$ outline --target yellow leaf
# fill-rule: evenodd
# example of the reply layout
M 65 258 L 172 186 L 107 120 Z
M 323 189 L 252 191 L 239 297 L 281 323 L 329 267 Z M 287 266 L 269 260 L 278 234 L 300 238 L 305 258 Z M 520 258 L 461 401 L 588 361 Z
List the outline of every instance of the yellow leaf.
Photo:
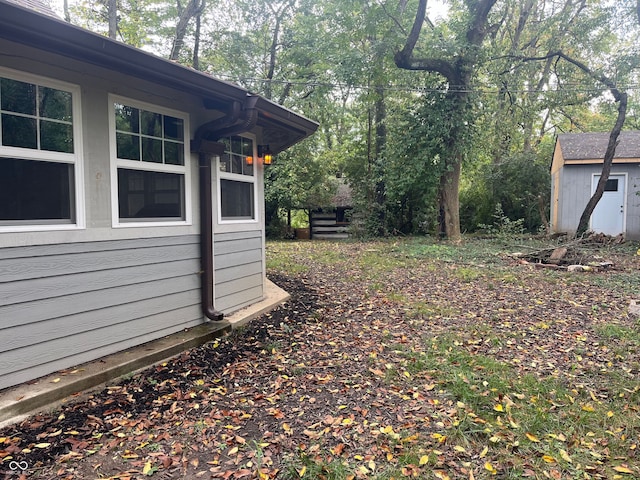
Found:
M 371 460 L 368 462 L 368 466 L 371 471 L 375 471 L 376 467 L 375 461 Z
M 559 452 L 563 460 L 564 460 L 569 463 L 572 463 L 572 460 L 566 451 L 562 449 L 560 449 Z
M 409 372 L 405 371 L 403 371 L 403 375 L 408 378 L 411 378 L 411 376 Z
M 361 465 L 358 470 L 361 474 L 366 475 L 371 472 L 364 466 Z
M 435 471 L 433 472 L 435 477 L 441 480 L 450 480 L 450 477 L 445 472 L 441 471 Z
M 540 441 L 536 436 L 528 432 L 527 431 L 526 436 L 530 441 L 535 443 L 539 443 Z
M 546 462 L 549 463 L 555 463 L 556 461 L 557 460 L 553 457 L 549 455 L 543 455 L 542 459 Z
M 487 462 L 484 464 L 484 468 L 492 474 L 494 475 L 498 472 L 497 471 L 493 465 L 489 462 Z
M 619 473 L 631 474 L 635 473 L 632 470 L 625 466 L 617 466 L 612 468 Z
M 607 413 L 607 417 L 610 418 L 614 416 L 614 413 L 612 411 L 608 411 Z
M 35 448 L 39 448 L 41 449 L 49 447 L 52 444 L 48 443 L 39 443 L 34 445 Z
M 485 446 L 485 447 L 482 451 L 479 456 L 479 458 L 483 458 L 487 455 L 488 451 L 488 447 Z
M 142 471 L 143 475 L 148 475 L 152 468 L 152 465 L 150 461 L 147 461 L 144 466 Z
M 595 410 L 595 409 L 592 405 L 588 404 L 583 406 L 582 405 L 582 410 L 588 412 L 594 412 Z
M 56 378 L 52 380 L 51 379 L 51 383 L 56 383 L 60 382 L 61 379 L 60 378 Z
M 290 432 L 291 430 L 291 428 L 289 424 L 285 423 L 283 423 L 282 427 L 285 431 L 286 432 Z
M 232 455 L 236 454 L 239 450 L 238 446 L 231 448 L 228 453 L 228 455 Z
M 494 410 L 499 412 L 503 412 L 504 410 L 503 406 L 500 404 L 498 404 L 494 406 Z
M 464 447 L 457 445 L 455 447 L 454 445 L 454 450 L 456 450 L 458 452 L 462 453 L 466 452 L 466 449 Z
M 428 463 L 429 461 L 429 457 L 428 455 L 423 455 L 420 459 L 419 461 L 419 465 L 422 466 Z
M 344 425 L 349 425 L 353 423 L 353 419 L 349 418 L 344 418 L 341 423 Z
M 306 471 L 306 466 L 303 466 L 298 472 L 299 477 L 303 477 L 305 475 Z

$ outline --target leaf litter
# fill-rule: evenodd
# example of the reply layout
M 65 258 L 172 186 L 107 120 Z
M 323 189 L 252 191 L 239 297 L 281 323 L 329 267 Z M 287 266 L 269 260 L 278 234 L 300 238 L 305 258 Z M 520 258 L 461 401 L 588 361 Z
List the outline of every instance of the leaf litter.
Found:
M 433 254 L 438 245 L 419 250 L 411 239 L 399 242 L 343 243 L 313 242 L 268 244 L 269 277 L 292 295 L 290 301 L 235 333 L 189 351 L 49 413 L 37 415 L 0 431 L 0 458 L 4 467 L 11 461 L 28 461 L 23 477 L 55 479 L 221 478 L 225 479 L 354 478 L 637 478 L 640 474 L 638 455 L 640 392 L 640 325 L 626 310 L 632 295 L 627 289 L 611 288 L 611 279 L 634 279 L 638 258 L 630 255 L 618 257 L 615 270 L 579 276 L 527 268 L 507 256 L 488 267 L 460 258 L 445 259 Z

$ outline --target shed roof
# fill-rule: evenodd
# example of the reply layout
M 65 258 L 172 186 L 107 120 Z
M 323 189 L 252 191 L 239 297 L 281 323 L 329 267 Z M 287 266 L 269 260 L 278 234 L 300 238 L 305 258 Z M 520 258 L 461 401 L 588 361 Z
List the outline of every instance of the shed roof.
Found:
M 559 134 L 557 140 L 560 146 L 564 160 L 577 160 L 604 159 L 605 154 L 609 139 L 610 133 L 583 133 Z M 640 158 L 640 131 L 626 131 L 621 132 L 615 154 L 614 158 Z
M 149 81 L 198 96 L 203 99 L 203 104 L 222 112 L 230 111 L 235 102 L 243 103 L 252 93 L 237 85 L 217 79 L 210 75 L 187 67 L 65 22 L 55 15 L 51 16 L 38 0 L 0 0 L 0 38 L 52 53 L 62 55 L 72 59 Z M 274 154 L 315 133 L 318 124 L 295 112 L 259 96 L 256 106 L 258 110 L 258 126 L 263 127 L 263 140 Z

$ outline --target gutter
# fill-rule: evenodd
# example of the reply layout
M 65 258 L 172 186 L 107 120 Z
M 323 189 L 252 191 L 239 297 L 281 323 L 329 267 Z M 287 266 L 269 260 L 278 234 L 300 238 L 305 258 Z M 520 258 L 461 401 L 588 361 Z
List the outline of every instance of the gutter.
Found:
M 214 285 L 213 242 L 212 176 L 211 161 L 211 156 L 220 156 L 224 153 L 225 145 L 216 141 L 222 137 L 245 132 L 251 130 L 257 122 L 258 112 L 256 105 L 258 97 L 248 95 L 243 103 L 234 102 L 230 110 L 225 116 L 202 125 L 197 129 L 192 144 L 192 151 L 198 153 L 200 197 L 201 281 L 201 305 L 203 314 L 212 321 L 221 321 L 225 315 L 215 308 L 213 290 Z

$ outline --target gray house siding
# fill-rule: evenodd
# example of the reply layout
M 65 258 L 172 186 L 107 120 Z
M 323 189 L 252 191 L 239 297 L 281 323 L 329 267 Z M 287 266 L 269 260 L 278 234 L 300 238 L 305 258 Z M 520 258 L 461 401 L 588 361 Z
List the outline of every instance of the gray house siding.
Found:
M 216 308 L 226 313 L 236 310 L 261 300 L 263 295 L 264 271 L 263 263 L 264 251 L 263 230 L 225 233 L 214 234 L 215 297 Z
M 592 179 L 594 174 L 600 174 L 602 170 L 602 164 L 587 164 L 583 165 L 566 165 L 558 173 L 560 177 L 560 188 L 558 194 L 558 231 L 574 233 L 576 229 L 579 218 L 591 195 Z M 640 166 L 636 164 L 613 164 L 611 174 L 627 174 L 626 207 L 626 237 L 631 240 L 640 239 L 640 197 L 637 193 L 640 189 Z
M 65 368 L 112 353 L 197 325 L 203 321 L 200 307 L 199 236 L 185 236 L 9 248 L 0 249 L 0 381 L 1 389 Z
M 314 133 L 318 124 L 239 87 L 64 23 L 0 1 L 0 77 L 33 85 L 31 89 L 52 88 L 71 93 L 72 148 L 69 153 L 0 143 L 1 159 L 69 163 L 70 199 L 63 202 L 73 211 L 60 222 L 20 213 L 18 220 L 5 213 L 0 224 L 0 390 L 90 361 L 206 322 L 201 306 L 201 282 L 199 161 L 200 127 L 213 128 L 210 123 L 250 100 L 259 113 L 254 126 L 238 121 L 239 135 L 250 135 L 255 145 L 267 143 L 275 154 Z M 214 248 L 214 307 L 228 314 L 263 299 L 265 271 L 263 166 L 257 161 L 253 172 L 255 214 L 248 220 L 221 219 L 218 169 L 212 167 Z M 121 189 L 120 171 L 133 170 L 180 175 L 180 188 L 173 187 L 160 198 L 177 194 L 182 216 L 134 220 L 120 208 L 140 185 Z M 185 135 L 171 135 L 164 128 L 157 138 L 131 125 L 130 131 L 119 131 L 117 109 L 121 105 L 181 120 Z M 154 145 L 172 145 L 183 152 L 184 162 L 155 161 L 134 165 L 136 155 L 118 154 L 118 134 L 134 142 L 148 135 Z M 144 161 L 142 142 L 137 155 Z M 148 199 L 149 204 L 166 202 Z M 56 194 L 43 197 L 57 199 Z

